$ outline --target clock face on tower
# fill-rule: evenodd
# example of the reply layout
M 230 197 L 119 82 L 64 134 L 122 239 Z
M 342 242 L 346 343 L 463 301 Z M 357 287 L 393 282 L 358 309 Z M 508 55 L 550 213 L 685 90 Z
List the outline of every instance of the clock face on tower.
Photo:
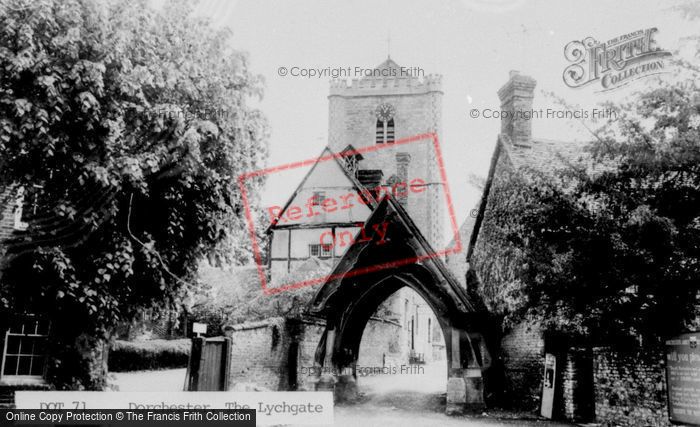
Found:
M 375 112 L 378 119 L 382 121 L 388 121 L 394 117 L 395 112 L 395 108 L 390 104 L 386 103 L 381 103 L 377 108 Z

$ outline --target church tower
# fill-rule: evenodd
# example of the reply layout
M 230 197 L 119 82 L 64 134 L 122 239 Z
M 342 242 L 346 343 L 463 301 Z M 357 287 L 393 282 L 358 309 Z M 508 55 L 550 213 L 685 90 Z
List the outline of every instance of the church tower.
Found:
M 363 147 L 377 146 L 377 150 L 362 155 L 363 159 L 358 163 L 356 174 L 359 181 L 370 186 L 377 184 L 391 185 L 396 182 L 421 182 L 421 192 L 408 191 L 405 198 L 397 197 L 433 248 L 438 251 L 445 247 L 443 226 L 445 209 L 444 190 L 433 141 L 429 138 L 399 146 L 391 146 L 395 141 L 427 133 L 435 133 L 441 144 L 442 90 L 440 75 L 416 75 L 416 70 L 400 66 L 390 58 L 372 70 L 371 74 L 361 79 L 331 81 L 329 97 L 329 148 L 335 152 L 341 152 L 349 146 L 359 149 Z

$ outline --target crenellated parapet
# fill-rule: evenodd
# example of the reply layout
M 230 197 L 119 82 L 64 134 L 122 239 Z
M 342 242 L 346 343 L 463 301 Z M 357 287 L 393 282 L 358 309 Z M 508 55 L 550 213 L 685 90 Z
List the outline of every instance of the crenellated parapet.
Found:
M 424 94 L 434 92 L 438 92 L 442 93 L 442 76 L 437 74 L 432 74 L 419 77 L 409 75 L 404 76 L 388 77 L 377 77 L 347 80 L 348 79 L 335 79 L 330 81 L 330 87 L 329 96 L 371 96 L 380 94 L 387 95 Z

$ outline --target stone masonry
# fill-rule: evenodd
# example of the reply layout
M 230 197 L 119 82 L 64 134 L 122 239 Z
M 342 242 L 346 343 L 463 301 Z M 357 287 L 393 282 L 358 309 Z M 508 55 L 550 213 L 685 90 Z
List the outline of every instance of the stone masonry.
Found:
M 608 349 L 578 348 L 579 343 L 566 339 L 559 343 L 549 337 L 545 341 L 542 327 L 531 322 L 525 321 L 515 325 L 508 325 L 501 340 L 498 354 L 504 366 L 504 403 L 510 406 L 539 412 L 542 391 L 545 348 L 556 357 L 557 374 L 554 401 L 554 417 L 582 422 L 596 421 L 606 426 L 669 426 L 666 399 L 665 366 L 659 349 L 645 349 L 627 353 L 613 352 Z M 585 163 L 589 160 L 580 143 L 542 140 L 532 137 L 530 122 L 516 112 L 531 110 L 536 80 L 512 71 L 507 82 L 498 92 L 502 110 L 517 113 L 503 118 L 481 208 L 483 222 L 478 219 L 471 236 L 473 255 L 467 261 L 477 277 L 486 306 L 498 312 L 504 294 L 518 279 L 513 272 L 513 255 L 499 238 L 501 227 L 509 227 L 500 220 L 509 209 L 508 175 L 528 167 L 546 174 L 561 166 L 561 158 Z
M 666 387 L 665 368 L 662 352 L 638 351 L 627 353 L 613 352 L 604 348 L 595 348 L 593 352 L 594 362 L 595 406 L 596 420 L 606 426 L 669 426 L 666 398 Z
M 422 78 L 401 75 L 399 66 L 392 59 L 387 59 L 378 69 L 395 69 L 394 77 L 385 77 L 332 81 L 329 96 L 329 148 L 334 152 L 340 152 L 350 144 L 357 149 L 377 145 L 375 141 L 377 120 L 376 111 L 380 105 L 391 105 L 394 110 L 395 140 L 431 133 L 436 134 L 440 143 L 442 124 L 442 88 L 440 75 L 429 75 Z M 383 182 L 400 173 L 396 159 L 407 154 L 411 157 L 407 172 L 407 179 L 419 178 L 427 182 L 427 191 L 411 194 L 407 204 L 408 213 L 426 238 L 436 250 L 445 249 L 443 221 L 445 213 L 444 189 L 432 140 L 426 140 L 392 148 L 390 143 L 375 152 L 363 154 L 364 158 L 360 165 L 360 169 L 379 169 L 383 171 Z
M 540 328 L 536 324 L 524 322 L 517 325 L 504 336 L 501 342 L 501 357 L 503 358 L 505 382 L 504 387 L 506 401 L 515 403 L 518 408 L 528 410 L 538 410 L 541 398 L 543 377 L 544 342 Z
M 250 322 L 228 327 L 228 335 L 232 339 L 229 378 L 230 388 L 234 390 L 293 390 L 314 391 L 317 377 L 314 373 L 314 356 L 325 327 L 324 322 L 312 320 L 286 319 L 277 317 L 255 322 Z M 395 338 L 401 335 L 401 326 L 397 323 L 376 319 L 369 322 L 363 336 L 358 366 L 369 367 L 382 367 L 389 359 Z
M 570 348 L 563 358 L 564 361 L 563 372 L 560 373 L 562 381 L 562 401 L 560 408 L 563 413 L 563 418 L 575 421 L 588 422 L 594 418 L 594 409 L 593 396 L 594 392 L 593 377 L 593 365 L 591 352 L 585 348 Z

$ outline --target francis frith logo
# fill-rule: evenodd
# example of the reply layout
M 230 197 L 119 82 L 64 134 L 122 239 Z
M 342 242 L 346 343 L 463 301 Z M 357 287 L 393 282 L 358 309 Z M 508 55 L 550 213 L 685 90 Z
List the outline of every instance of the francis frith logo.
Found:
M 658 28 L 649 28 L 620 36 L 603 43 L 596 41 L 593 37 L 588 37 L 580 41 L 576 40 L 566 44 L 564 51 L 565 57 L 571 64 L 564 69 L 563 78 L 566 85 L 573 88 L 579 88 L 598 81 L 602 87 L 601 91 L 606 91 L 618 88 L 640 78 L 665 72 L 665 65 L 664 58 L 671 55 L 668 51 L 664 50 L 657 46 L 654 37 Z

